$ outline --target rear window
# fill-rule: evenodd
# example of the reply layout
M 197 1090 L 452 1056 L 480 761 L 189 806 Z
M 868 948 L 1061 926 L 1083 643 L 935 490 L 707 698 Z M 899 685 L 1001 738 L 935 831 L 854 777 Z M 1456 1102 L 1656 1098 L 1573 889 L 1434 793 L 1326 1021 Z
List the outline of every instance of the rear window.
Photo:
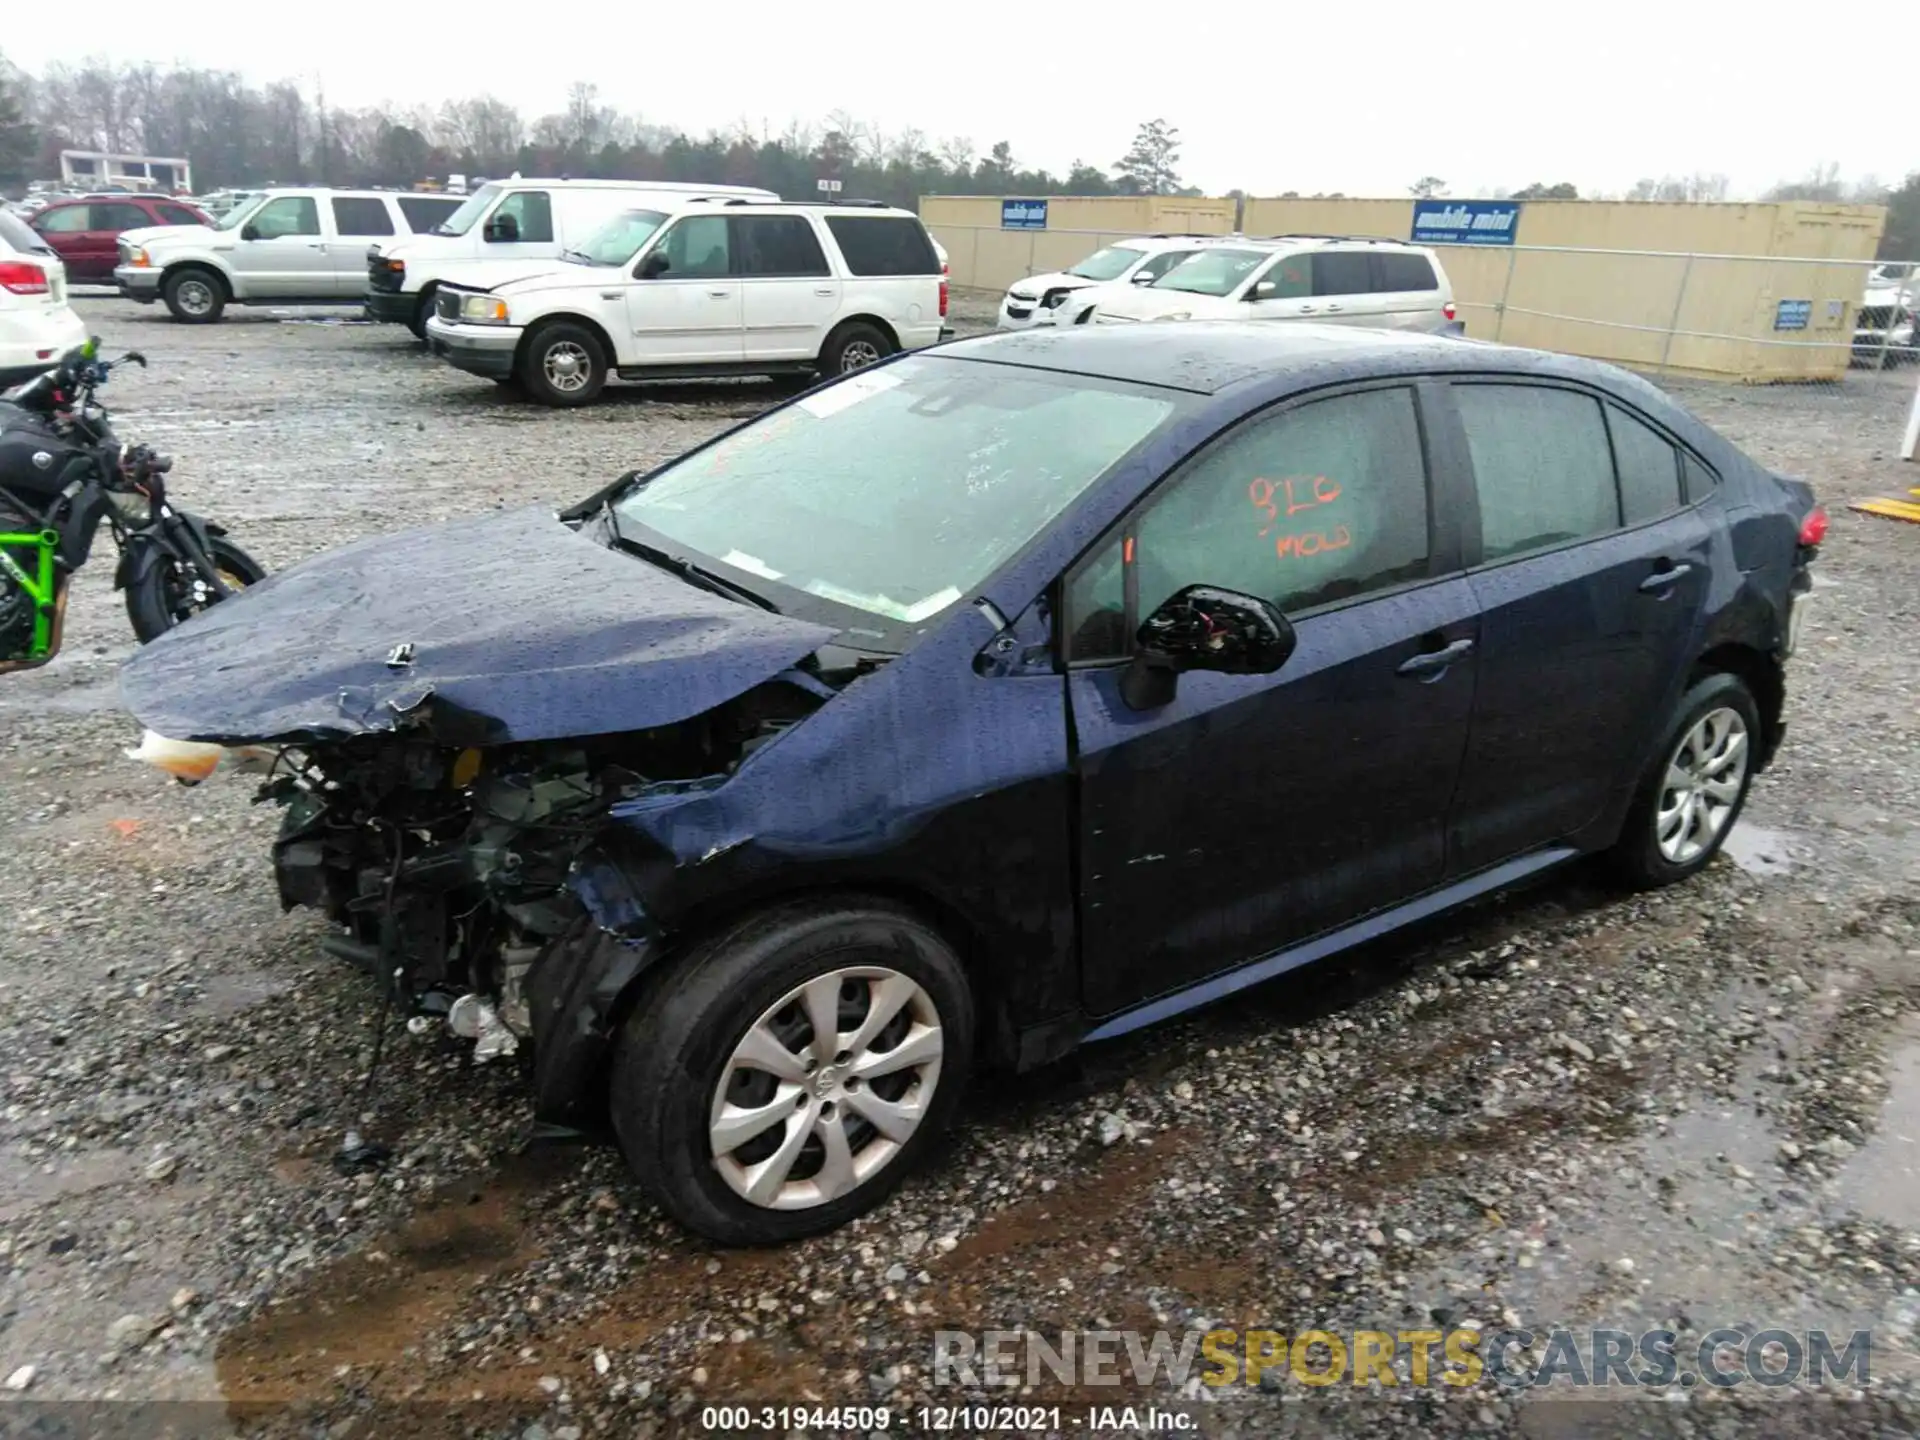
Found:
M 1433 291 L 1439 288 L 1431 263 L 1424 255 L 1402 253 L 1378 253 L 1372 257 L 1378 272 L 1377 289 L 1384 292 L 1421 291 Z
M 398 206 L 410 229 L 417 233 L 429 231 L 452 215 L 462 204 L 462 198 L 420 195 L 401 195 L 396 198 Z
M 850 272 L 857 276 L 938 276 L 941 272 L 940 263 L 922 223 L 911 217 L 833 215 L 826 217 L 826 224 L 841 251 Z
M 370 237 L 389 236 L 395 233 L 391 217 L 384 202 L 375 198 L 335 196 L 331 202 L 337 233 L 347 237 Z
M 17 252 L 42 254 L 51 253 L 50 248 L 34 230 L 10 212 L 0 209 L 0 246 Z

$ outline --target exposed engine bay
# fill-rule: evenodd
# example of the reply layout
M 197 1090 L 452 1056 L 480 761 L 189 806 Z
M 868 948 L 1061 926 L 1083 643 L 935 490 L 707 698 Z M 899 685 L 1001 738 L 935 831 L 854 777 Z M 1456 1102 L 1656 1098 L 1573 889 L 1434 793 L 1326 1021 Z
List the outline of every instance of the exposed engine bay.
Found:
M 318 908 L 342 928 L 324 946 L 376 974 L 410 1014 L 445 1016 L 454 1032 L 475 1040 L 477 1060 L 511 1053 L 533 1033 L 527 985 L 534 967 L 563 953 L 554 942 L 578 924 L 584 910 L 568 885 L 576 859 L 610 824 L 610 807 L 667 788 L 723 781 L 744 758 L 823 703 L 818 695 L 778 680 L 763 684 L 695 719 L 653 730 L 459 749 L 433 738 L 431 725 L 284 749 L 261 793 L 287 809 L 274 853 L 281 904 Z

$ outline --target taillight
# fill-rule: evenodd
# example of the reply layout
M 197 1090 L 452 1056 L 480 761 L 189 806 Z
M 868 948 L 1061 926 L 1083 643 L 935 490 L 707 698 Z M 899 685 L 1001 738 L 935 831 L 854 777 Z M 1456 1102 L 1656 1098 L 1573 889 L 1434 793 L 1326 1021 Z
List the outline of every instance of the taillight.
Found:
M 1444 304 L 1443 311 L 1444 317 L 1449 321 L 1454 321 L 1457 317 L 1456 305 L 1451 301 L 1449 301 Z
M 1823 508 L 1816 507 L 1807 514 L 1799 531 L 1798 542 L 1802 547 L 1812 548 L 1819 546 L 1825 539 L 1829 524 L 1828 517 Z
M 0 261 L 0 287 L 12 293 L 22 295 L 42 295 L 50 293 L 51 287 L 47 272 L 38 265 L 22 262 Z
M 946 272 L 947 267 L 943 266 L 943 272 L 939 287 L 938 311 L 940 318 L 946 318 L 949 310 L 949 283 Z

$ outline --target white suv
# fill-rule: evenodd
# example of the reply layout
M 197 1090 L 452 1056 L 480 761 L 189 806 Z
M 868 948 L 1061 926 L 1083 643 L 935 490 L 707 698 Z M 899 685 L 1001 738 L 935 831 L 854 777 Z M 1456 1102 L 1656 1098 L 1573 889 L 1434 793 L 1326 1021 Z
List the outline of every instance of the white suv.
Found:
M 488 183 L 466 198 L 450 216 L 428 233 L 377 244 L 366 251 L 366 308 L 370 319 L 406 324 L 423 339 L 436 288 L 443 281 L 464 282 L 477 266 L 485 265 L 498 284 L 498 261 L 518 261 L 526 274 L 546 272 L 565 251 L 582 246 L 614 216 L 634 208 L 700 196 L 778 201 L 774 192 L 742 186 L 594 180 L 515 179 Z
M 86 326 L 68 303 L 65 267 L 41 237 L 16 216 L 0 210 L 0 390 L 52 368 L 67 351 L 87 340 Z
M 1099 285 L 1149 284 L 1200 249 L 1240 237 L 1184 234 L 1158 234 L 1121 240 L 1103 248 L 1066 271 L 1035 274 L 1014 283 L 1003 298 L 997 321 L 998 329 L 1017 330 L 1054 324 L 1064 303 L 1077 292 Z
M 228 304 L 264 303 L 277 305 L 361 303 L 366 284 L 368 243 L 432 229 L 460 206 L 460 198 L 426 193 L 295 188 L 268 190 L 222 217 L 215 226 L 152 227 L 127 231 L 118 237 L 119 261 L 113 275 L 123 295 L 142 302 L 163 301 L 176 320 L 188 323 L 217 322 Z
M 1464 334 L 1446 273 L 1433 250 L 1396 241 L 1358 237 L 1289 236 L 1260 239 L 1236 239 L 1194 254 L 1150 284 L 1128 288 L 1103 287 L 1089 304 L 1072 297 L 1056 322 L 1076 324 L 1188 319 L 1301 320 L 1438 333 Z
M 899 350 L 919 349 L 947 337 L 948 282 L 938 251 L 916 214 L 872 202 L 793 204 L 693 199 L 629 210 L 546 274 L 471 275 L 461 284 L 441 283 L 427 333 L 430 350 L 461 370 L 520 386 L 533 398 L 553 406 L 583 405 L 597 397 L 609 376 L 630 379 L 854 370 Z

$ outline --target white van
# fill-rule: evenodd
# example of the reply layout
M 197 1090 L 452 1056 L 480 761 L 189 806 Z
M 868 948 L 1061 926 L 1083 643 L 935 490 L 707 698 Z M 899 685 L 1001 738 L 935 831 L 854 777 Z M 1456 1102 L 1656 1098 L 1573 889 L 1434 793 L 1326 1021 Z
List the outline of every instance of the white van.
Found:
M 442 281 L 460 282 L 462 274 L 483 263 L 497 277 L 500 262 L 525 262 L 527 274 L 546 272 L 565 251 L 577 248 L 614 216 L 650 202 L 702 197 L 767 202 L 780 198 L 768 190 L 740 186 L 606 180 L 516 179 L 489 182 L 472 193 L 449 218 L 429 232 L 368 248 L 366 310 L 371 319 L 407 325 L 424 339 L 426 319 L 433 313 L 433 292 Z

